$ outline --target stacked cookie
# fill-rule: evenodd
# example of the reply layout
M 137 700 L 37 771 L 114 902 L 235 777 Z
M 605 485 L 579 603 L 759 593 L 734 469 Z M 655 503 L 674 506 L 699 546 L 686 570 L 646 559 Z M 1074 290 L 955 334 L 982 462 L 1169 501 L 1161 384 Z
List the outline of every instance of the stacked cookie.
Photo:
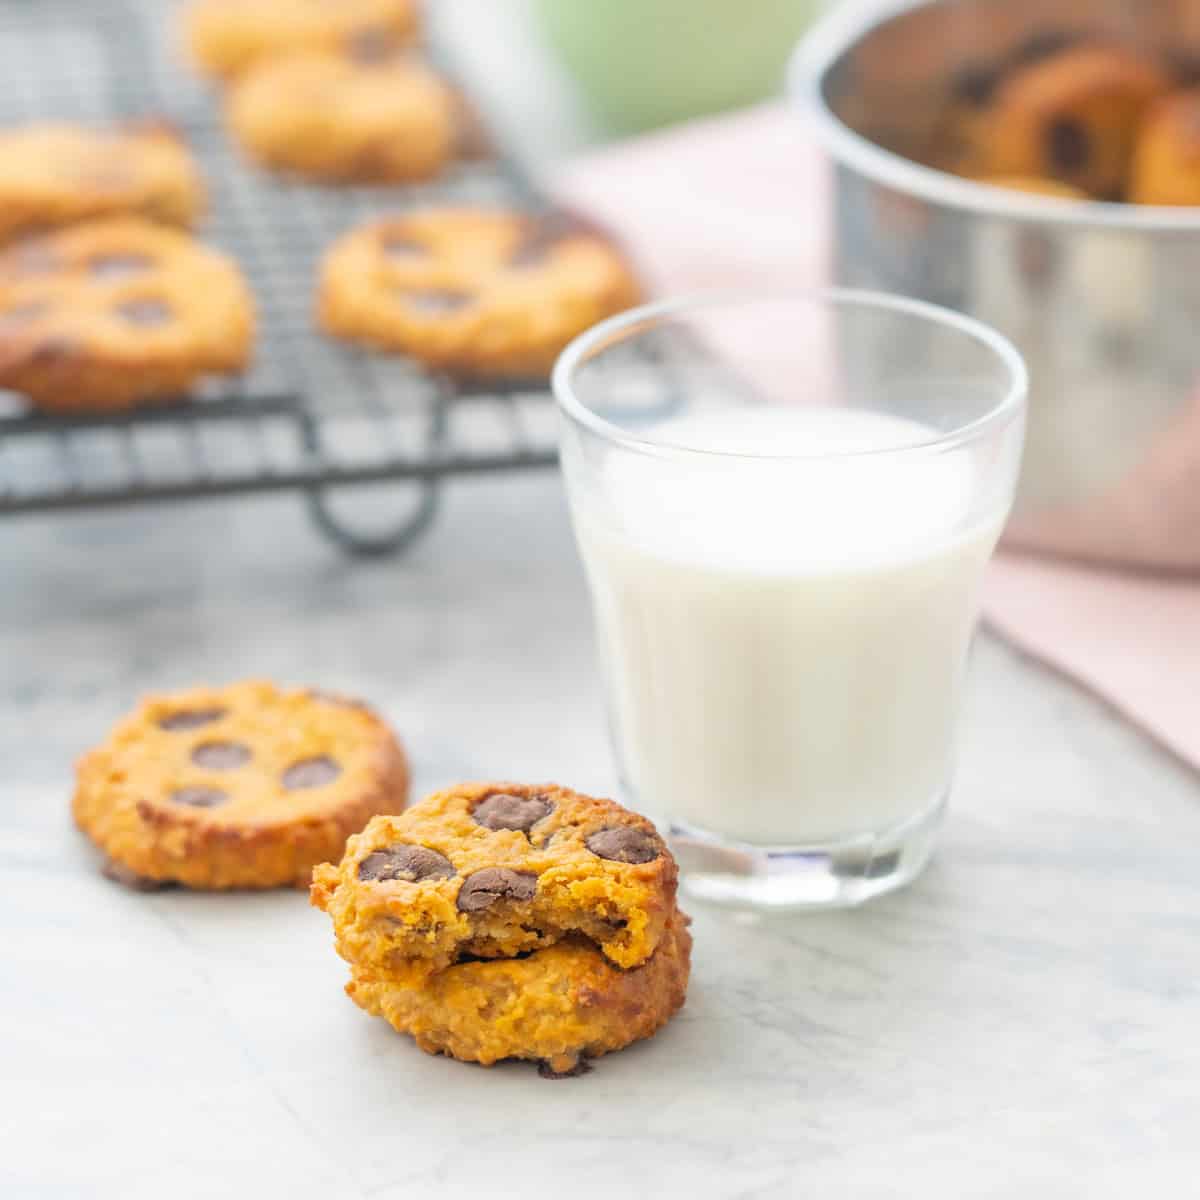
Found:
M 337 950 L 352 968 L 347 993 L 359 1006 L 413 1037 L 422 1049 L 488 1065 L 507 1058 L 536 1060 L 552 1075 L 576 1072 L 590 1059 L 654 1034 L 683 1005 L 690 966 L 689 920 L 676 906 L 677 865 L 650 823 L 616 804 L 556 787 L 480 783 L 437 793 L 400 815 L 376 817 L 348 843 L 340 865 L 324 864 L 315 870 L 311 899 L 333 919 Z

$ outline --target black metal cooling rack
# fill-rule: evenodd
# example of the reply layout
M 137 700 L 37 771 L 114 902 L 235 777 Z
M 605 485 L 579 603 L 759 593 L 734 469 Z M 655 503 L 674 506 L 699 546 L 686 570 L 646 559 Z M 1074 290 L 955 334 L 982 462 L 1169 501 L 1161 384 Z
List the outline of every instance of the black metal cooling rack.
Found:
M 503 158 L 461 165 L 433 184 L 383 189 L 324 189 L 283 181 L 243 164 L 221 128 L 218 99 L 184 64 L 173 34 L 178 6 L 145 0 L 0 0 L 0 124 L 47 118 L 99 122 L 162 114 L 180 126 L 205 170 L 213 209 L 201 236 L 236 256 L 256 293 L 261 320 L 257 365 L 243 378 L 204 386 L 186 404 L 112 416 L 60 418 L 28 414 L 16 399 L 0 400 L 0 516 L 287 491 L 301 492 L 322 532 L 353 553 L 382 553 L 402 549 L 427 527 L 436 509 L 439 485 L 448 476 L 547 467 L 555 463 L 554 416 L 544 382 L 459 385 L 400 359 L 373 356 L 338 346 L 314 332 L 311 315 L 315 269 L 322 252 L 339 234 L 369 218 L 434 199 L 539 206 L 539 198 L 515 164 Z M 358 529 L 331 506 L 332 497 L 352 485 L 391 482 L 404 511 L 383 531 Z

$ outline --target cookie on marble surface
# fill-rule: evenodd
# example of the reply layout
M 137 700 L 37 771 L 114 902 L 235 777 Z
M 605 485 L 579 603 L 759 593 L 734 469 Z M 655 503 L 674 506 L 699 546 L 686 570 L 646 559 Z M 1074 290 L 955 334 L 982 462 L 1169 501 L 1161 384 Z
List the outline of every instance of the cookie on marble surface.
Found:
M 455 154 L 459 104 L 454 92 L 416 56 L 391 38 L 371 34 L 352 39 L 347 47 L 302 52 L 271 59 L 248 70 L 231 88 L 226 102 L 230 130 L 251 157 L 266 166 L 329 182 L 397 183 L 429 179 L 439 174 Z
M 1200 206 L 1200 87 L 1175 92 L 1157 102 L 1151 109 L 1142 126 L 1135 151 L 1130 197 L 1133 202 L 1147 205 Z
M 1166 72 L 1130 49 L 1102 44 L 1090 44 L 1068 49 L 1011 74 L 999 87 L 980 133 L 986 143 L 980 152 L 981 174 L 1052 179 L 1100 199 L 1119 199 L 1124 195 L 1139 125 L 1150 104 L 1169 88 Z
M 178 883 L 200 889 L 267 888 L 307 882 L 314 864 L 342 853 L 347 839 L 376 814 L 401 812 L 407 799 L 408 765 L 396 736 L 365 705 L 311 690 L 283 691 L 266 682 L 246 682 L 219 689 L 204 688 L 146 699 L 103 743 L 80 760 L 73 806 L 76 823 L 109 856 L 116 877 L 131 883 Z
M 419 0 L 195 0 L 186 11 L 186 37 L 195 61 L 208 73 L 224 78 L 234 77 L 259 61 L 291 51 L 334 49 L 355 36 L 371 32 L 409 41 L 415 37 L 419 24 Z
M 575 934 L 520 958 L 466 960 L 437 973 L 418 989 L 357 972 L 345 989 L 354 1002 L 370 1014 L 381 1016 L 400 1032 L 411 1035 L 424 1051 L 488 1065 L 507 1059 L 536 1060 L 552 1077 L 579 1072 L 589 1060 L 655 1034 L 684 1004 L 690 969 L 691 938 L 688 917 L 673 909 L 653 955 L 636 968 L 624 970 L 613 965 L 590 940 Z
M 640 292 L 628 263 L 607 237 L 562 213 L 540 217 L 490 208 L 440 208 L 422 210 L 379 221 L 349 233 L 332 246 L 323 263 L 318 314 L 323 328 L 334 336 L 414 358 L 433 368 L 468 377 L 545 377 L 566 343 L 597 322 L 636 303 Z
M 37 409 L 64 413 L 117 410 L 152 401 L 178 398 L 205 375 L 234 373 L 246 368 L 252 353 L 255 324 L 253 300 L 235 262 L 185 234 L 135 218 L 114 218 L 82 224 L 14 244 L 0 252 L 0 387 L 24 394 Z
M 348 843 L 340 865 L 322 864 L 314 873 L 312 901 L 333 919 L 337 949 L 361 977 L 416 981 L 467 957 L 512 958 L 582 934 L 614 964 L 630 969 L 654 954 L 675 910 L 678 867 L 650 822 L 609 800 L 592 798 L 557 786 L 482 783 L 461 786 L 432 795 L 398 816 L 378 817 Z
M 114 129 L 97 129 L 62 123 L 39 123 L 0 131 L 0 243 L 29 232 L 41 231 L 97 217 L 130 214 L 172 225 L 193 227 L 205 209 L 205 192 L 198 168 L 181 138 L 165 123 L 147 122 Z

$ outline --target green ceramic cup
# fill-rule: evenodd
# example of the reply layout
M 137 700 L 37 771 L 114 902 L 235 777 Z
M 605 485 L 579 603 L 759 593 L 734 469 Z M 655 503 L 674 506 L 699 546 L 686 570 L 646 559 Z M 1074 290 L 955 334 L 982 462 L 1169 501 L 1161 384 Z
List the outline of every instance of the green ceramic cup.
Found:
M 634 132 L 759 101 L 779 91 L 787 59 L 804 30 L 822 7 L 822 0 L 533 0 L 545 37 L 566 65 L 600 120 L 614 133 Z

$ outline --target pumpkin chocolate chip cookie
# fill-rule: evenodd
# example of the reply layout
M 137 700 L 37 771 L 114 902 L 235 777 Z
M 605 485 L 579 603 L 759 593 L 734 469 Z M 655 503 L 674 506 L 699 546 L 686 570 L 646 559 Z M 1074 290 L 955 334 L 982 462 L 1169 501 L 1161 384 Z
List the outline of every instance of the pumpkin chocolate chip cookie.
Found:
M 347 47 L 302 52 L 271 59 L 249 70 L 229 89 L 227 113 L 231 131 L 252 158 L 266 166 L 330 182 L 403 182 L 427 179 L 439 174 L 455 152 L 460 103 L 453 92 L 430 68 L 392 39 L 372 34 L 353 39 Z
M 464 958 L 511 958 L 581 935 L 615 965 L 632 969 L 655 953 L 674 912 L 678 868 L 651 823 L 608 800 L 596 799 L 556 786 L 473 783 L 435 794 L 398 816 L 378 817 L 349 842 L 340 865 L 323 864 L 314 873 L 312 901 L 332 916 L 339 953 L 354 965 L 359 978 L 417 981 Z
M 237 267 L 230 259 L 181 233 L 134 218 L 114 218 L 79 225 L 0 250 L 0 386 L 25 394 L 37 409 L 62 412 L 118 410 L 149 401 L 181 397 L 202 376 L 237 372 L 246 366 L 251 355 L 255 324 L 253 301 Z
M 1054 179 L 1097 199 L 1119 199 L 1123 194 L 1141 120 L 1151 103 L 1169 89 L 1169 77 L 1156 64 L 1123 47 L 1094 43 L 1067 50 L 1013 73 L 999 87 L 980 131 L 986 142 L 981 158 L 983 175 Z
M 40 231 L 97 217 L 131 214 L 168 224 L 189 227 L 195 224 L 205 208 L 205 194 L 198 168 L 179 137 L 167 124 L 146 122 L 118 129 L 100 130 L 62 123 L 42 123 L 0 131 L 0 243 L 30 231 Z
M 623 970 L 613 965 L 589 939 L 575 934 L 520 958 L 465 960 L 432 976 L 420 989 L 356 972 L 345 990 L 369 1014 L 381 1016 L 400 1032 L 412 1035 L 421 1050 L 487 1065 L 506 1059 L 531 1059 L 542 1063 L 544 1072 L 556 1076 L 578 1072 L 588 1060 L 653 1035 L 684 1005 L 689 974 L 691 942 L 687 917 L 675 909 L 670 915 L 654 954 L 635 969 Z
M 333 49 L 362 33 L 382 33 L 398 40 L 412 40 L 419 22 L 418 0 L 194 0 L 186 14 L 186 33 L 194 58 L 207 73 L 230 78 L 266 58 L 298 50 Z
M 1174 92 L 1156 102 L 1140 130 L 1133 166 L 1130 200 L 1139 204 L 1177 206 L 1200 206 L 1200 87 Z
M 606 236 L 561 213 L 535 216 L 488 208 L 425 209 L 370 224 L 343 237 L 329 250 L 323 266 L 318 315 L 325 330 L 337 337 L 412 357 L 431 367 L 464 376 L 540 377 L 547 374 L 565 343 L 600 320 L 634 304 L 638 297 L 638 286 L 624 258 Z
M 268 888 L 306 881 L 314 864 L 342 853 L 347 838 L 376 814 L 400 812 L 406 802 L 408 779 L 407 759 L 392 732 L 367 708 L 354 702 L 308 690 L 282 691 L 267 682 L 247 682 L 220 689 L 201 689 L 148 699 L 79 763 L 73 807 L 76 822 L 112 860 L 115 876 L 129 882 L 174 882 L 201 889 Z

